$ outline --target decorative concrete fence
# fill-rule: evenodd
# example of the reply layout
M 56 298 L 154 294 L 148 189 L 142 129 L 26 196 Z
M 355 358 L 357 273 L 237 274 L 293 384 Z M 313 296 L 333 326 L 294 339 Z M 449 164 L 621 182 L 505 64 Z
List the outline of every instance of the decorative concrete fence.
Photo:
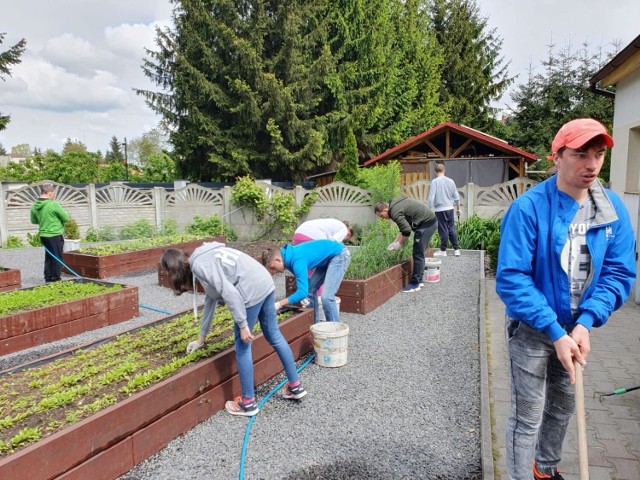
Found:
M 118 228 L 144 218 L 160 229 L 164 220 L 171 219 L 176 221 L 180 230 L 193 221 L 195 215 L 206 217 L 217 215 L 233 228 L 241 240 L 248 240 L 259 231 L 260 226 L 251 209 L 236 206 L 231 203 L 231 187 L 209 188 L 192 183 L 170 191 L 163 187 L 135 188 L 119 182 L 99 187 L 91 183 L 84 187 L 75 187 L 63 184 L 55 184 L 57 191 L 57 200 L 78 224 L 83 238 L 90 227 L 97 229 L 108 225 Z M 348 221 L 361 226 L 376 220 L 369 191 L 339 182 L 335 182 L 315 189 L 317 198 L 304 220 L 330 217 Z M 39 195 L 40 183 L 10 189 L 8 183 L 0 184 L 0 244 L 5 246 L 10 235 L 26 240 L 28 233 L 37 233 L 37 225 L 30 224 L 30 208 Z M 501 216 L 516 197 L 536 183 L 528 179 L 518 179 L 488 187 L 479 187 L 471 183 L 459 189 L 462 201 L 462 220 L 476 213 L 482 217 Z M 424 180 L 402 187 L 402 194 L 426 202 L 431 182 Z M 288 190 L 263 182 L 258 182 L 270 196 L 277 191 L 293 194 L 298 205 L 313 191 L 297 186 Z

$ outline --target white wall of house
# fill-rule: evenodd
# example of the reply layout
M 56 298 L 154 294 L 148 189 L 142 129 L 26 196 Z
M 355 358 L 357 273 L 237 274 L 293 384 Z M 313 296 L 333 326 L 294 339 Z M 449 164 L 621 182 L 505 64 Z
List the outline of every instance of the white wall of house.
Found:
M 640 70 L 636 70 L 630 74 L 620 79 L 616 84 L 613 134 L 615 145 L 612 151 L 611 164 L 611 188 L 622 197 L 630 214 L 638 245 L 640 245 L 640 234 L 638 226 L 640 225 Z M 634 296 L 635 302 L 640 302 L 640 286 L 637 282 Z M 637 267 L 640 272 L 640 261 L 637 259 Z

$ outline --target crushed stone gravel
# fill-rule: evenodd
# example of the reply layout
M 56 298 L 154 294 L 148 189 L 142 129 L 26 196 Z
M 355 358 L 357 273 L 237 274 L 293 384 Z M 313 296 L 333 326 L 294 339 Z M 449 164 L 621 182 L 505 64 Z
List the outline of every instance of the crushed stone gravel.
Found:
M 462 257 L 443 257 L 440 282 L 428 283 L 418 292 L 397 294 L 377 309 L 366 315 L 342 313 L 341 318 L 350 328 L 347 365 L 337 368 L 325 368 L 312 363 L 301 372 L 301 379 L 309 394 L 300 401 L 285 400 L 277 393 L 271 397 L 254 420 L 247 446 L 244 477 L 248 479 L 460 479 L 481 479 L 480 376 L 478 333 L 481 263 L 480 252 L 463 251 Z M 124 475 L 119 480 L 231 479 L 239 476 L 241 451 L 248 419 L 232 416 L 223 411 L 212 416 Z M 146 323 L 163 315 L 156 311 L 140 307 L 140 316 L 133 320 L 6 356 L 0 356 L 0 371 Z M 158 284 L 155 269 L 105 280 L 139 286 L 140 304 L 175 313 L 192 308 L 192 294 L 177 296 Z M 0 265 L 21 269 L 23 287 L 41 285 L 44 253 L 39 247 L 9 250 L 0 249 Z M 258 402 L 285 377 L 281 374 L 257 389 Z M 275 276 L 277 298 L 284 298 L 284 276 Z

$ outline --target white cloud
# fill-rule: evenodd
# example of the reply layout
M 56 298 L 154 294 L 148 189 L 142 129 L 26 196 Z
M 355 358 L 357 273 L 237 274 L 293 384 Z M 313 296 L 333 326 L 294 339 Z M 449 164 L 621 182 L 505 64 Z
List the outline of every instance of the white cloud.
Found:
M 127 56 L 139 62 L 145 53 L 144 48 L 150 48 L 154 45 L 155 33 L 155 24 L 148 25 L 140 24 L 130 25 L 132 24 L 123 24 L 116 27 L 107 27 L 105 30 L 105 38 L 107 48 L 119 54 Z
M 112 73 L 101 70 L 95 70 L 91 76 L 85 77 L 70 72 L 41 58 L 27 57 L 21 64 L 15 67 L 12 77 L 6 81 L 8 88 L 0 92 L 0 103 L 11 106 L 17 106 L 56 111 L 102 111 L 125 106 L 129 93 L 117 85 L 117 77 Z

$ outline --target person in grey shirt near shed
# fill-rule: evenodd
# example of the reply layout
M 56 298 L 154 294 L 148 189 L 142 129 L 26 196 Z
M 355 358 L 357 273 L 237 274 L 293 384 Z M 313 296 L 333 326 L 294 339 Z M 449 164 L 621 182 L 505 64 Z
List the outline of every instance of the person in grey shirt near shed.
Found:
M 427 205 L 434 210 L 438 221 L 438 231 L 440 238 L 440 250 L 435 252 L 433 256 L 446 256 L 447 244 L 450 239 L 454 250 L 454 256 L 460 256 L 460 249 L 455 225 L 454 212 L 454 203 L 456 206 L 456 211 L 459 216 L 460 212 L 460 199 L 458 191 L 454 181 L 450 178 L 445 176 L 446 169 L 443 164 L 437 164 L 435 168 L 436 178 L 431 181 L 429 195 Z

